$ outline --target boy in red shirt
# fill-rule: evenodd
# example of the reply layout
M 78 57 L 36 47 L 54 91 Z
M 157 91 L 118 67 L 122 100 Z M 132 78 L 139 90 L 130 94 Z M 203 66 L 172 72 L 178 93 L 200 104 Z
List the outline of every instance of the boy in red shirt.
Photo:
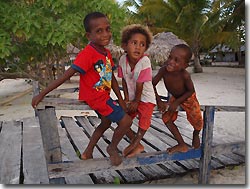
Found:
M 94 12 L 87 15 L 84 20 L 84 27 L 86 32 L 86 36 L 90 42 L 78 55 L 70 68 L 65 72 L 63 76 L 54 81 L 45 89 L 32 99 L 32 105 L 35 109 L 37 105 L 44 97 L 48 93 L 59 86 L 66 81 L 77 72 L 80 72 L 79 95 L 79 100 L 84 101 L 95 111 L 101 119 L 101 123 L 96 129 L 91 137 L 88 145 L 82 155 L 83 160 L 93 158 L 93 150 L 96 144 L 105 131 L 109 128 L 112 122 L 116 122 L 118 126 L 115 130 L 110 144 L 107 148 L 107 152 L 109 153 L 112 165 L 118 165 L 123 161 L 117 151 L 117 145 L 130 127 L 132 123 L 130 116 L 124 112 L 123 108 L 125 109 L 126 105 L 122 98 L 117 81 L 113 73 L 114 65 L 110 52 L 110 51 L 104 47 L 109 44 L 112 35 L 109 21 L 104 14 L 98 12 Z M 117 97 L 119 104 L 117 102 L 110 98 L 110 92 L 112 88 Z

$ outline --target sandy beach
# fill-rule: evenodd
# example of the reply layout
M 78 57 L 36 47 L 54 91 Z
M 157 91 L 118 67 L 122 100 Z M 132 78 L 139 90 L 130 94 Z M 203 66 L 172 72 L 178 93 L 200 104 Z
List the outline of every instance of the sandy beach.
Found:
M 192 73 L 191 68 L 188 68 L 191 74 L 195 87 L 198 99 L 202 105 L 224 105 L 245 106 L 246 100 L 246 70 L 243 68 L 213 67 L 204 67 L 204 73 Z M 23 79 L 12 80 L 8 79 L 0 81 L 0 121 L 17 120 L 27 117 L 34 116 L 34 111 L 30 104 L 32 97 L 32 85 Z M 241 139 L 246 139 L 245 116 L 245 113 L 217 112 L 215 118 L 215 132 L 222 133 Z M 234 188 L 246 188 L 246 168 L 245 163 L 241 165 L 227 167 L 223 169 L 215 170 L 211 170 L 210 184 L 236 184 Z M 148 182 L 144 184 L 169 184 L 173 186 L 178 185 L 178 188 L 187 184 L 197 184 L 198 172 L 194 171 L 195 172 L 188 172 L 187 174 L 173 178 L 166 179 Z M 74 76 L 71 83 L 66 83 L 59 87 L 62 88 L 66 88 L 75 86 L 79 86 L 77 82 L 78 77 Z M 82 111 L 57 111 L 57 116 L 73 114 L 82 114 Z M 157 87 L 159 90 L 161 95 L 166 95 L 166 91 L 162 82 L 160 82 Z M 219 185 L 218 188 L 222 188 L 223 185 Z M 154 73 L 158 72 L 154 69 Z M 77 96 L 71 98 L 77 98 Z

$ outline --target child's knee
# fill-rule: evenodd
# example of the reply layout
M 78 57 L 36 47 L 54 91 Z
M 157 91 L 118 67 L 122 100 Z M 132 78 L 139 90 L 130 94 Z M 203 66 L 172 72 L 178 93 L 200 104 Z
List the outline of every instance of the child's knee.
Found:
M 126 127 L 130 128 L 132 124 L 132 120 L 131 117 L 127 114 L 125 114 L 122 119 L 118 122 L 118 124 L 124 126 L 122 127 Z

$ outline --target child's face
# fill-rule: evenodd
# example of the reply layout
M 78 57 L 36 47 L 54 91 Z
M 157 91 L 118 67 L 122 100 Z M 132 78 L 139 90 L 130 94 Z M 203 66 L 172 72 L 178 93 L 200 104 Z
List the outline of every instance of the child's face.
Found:
M 126 45 L 125 43 L 125 47 L 124 47 L 127 52 L 129 59 L 132 60 L 136 61 L 140 59 L 144 54 L 144 53 L 146 50 L 146 39 L 145 35 L 138 33 L 135 34 L 134 33 L 130 39 Z
M 186 51 L 180 48 L 173 48 L 169 56 L 167 61 L 166 62 L 166 67 L 167 71 L 171 72 L 180 71 L 186 69 L 188 67 L 188 63 L 186 61 L 186 55 L 187 57 Z
M 96 45 L 96 46 L 103 47 L 109 44 L 110 40 L 112 36 L 110 25 L 108 19 L 104 17 L 100 18 L 97 18 L 90 21 L 90 25 L 91 31 L 86 33 L 87 39 Z

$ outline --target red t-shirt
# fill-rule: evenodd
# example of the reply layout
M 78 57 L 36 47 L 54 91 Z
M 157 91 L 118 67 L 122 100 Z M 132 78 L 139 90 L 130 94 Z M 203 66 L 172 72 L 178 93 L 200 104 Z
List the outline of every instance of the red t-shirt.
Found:
M 86 101 L 90 105 L 94 103 L 98 103 L 98 101 L 106 101 L 110 98 L 111 84 L 112 76 L 112 72 L 114 65 L 110 51 L 106 48 L 106 53 L 99 52 L 90 42 L 78 55 L 72 65 L 72 68 L 80 72 L 79 95 L 79 100 Z

